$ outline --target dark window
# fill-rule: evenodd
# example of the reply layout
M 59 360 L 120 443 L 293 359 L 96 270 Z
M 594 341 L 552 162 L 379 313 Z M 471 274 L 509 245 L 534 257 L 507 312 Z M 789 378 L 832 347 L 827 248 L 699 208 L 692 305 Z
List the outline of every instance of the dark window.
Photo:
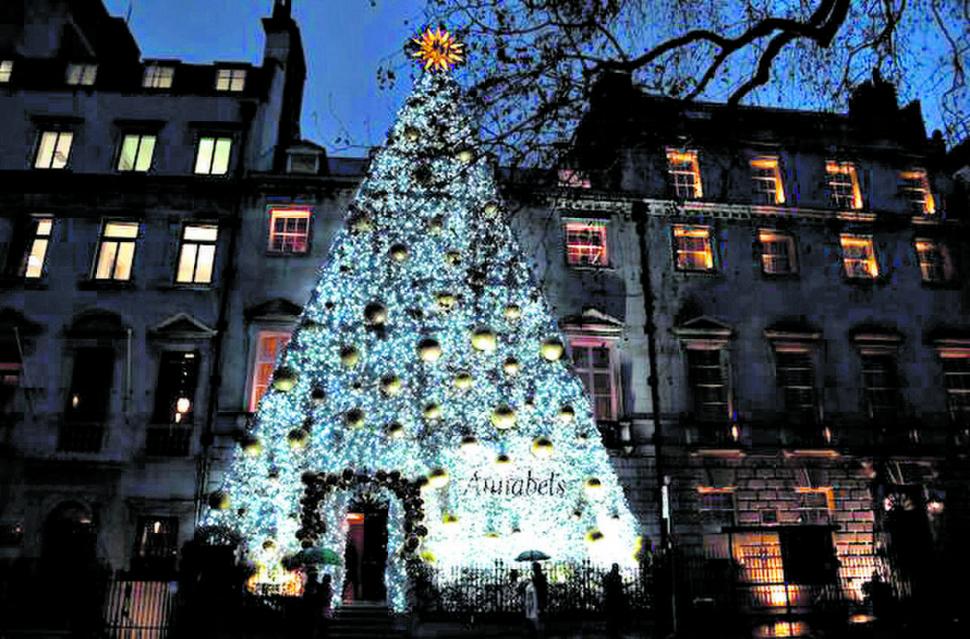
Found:
M 11 329 L 6 328 L 0 336 L 0 412 L 4 412 L 10 408 L 17 388 L 20 384 L 22 364 L 19 344 L 16 335 Z
M 871 418 L 878 421 L 891 421 L 897 419 L 900 406 L 899 382 L 895 357 L 889 354 L 862 354 L 862 360 L 863 382 L 868 413 Z
M 101 422 L 107 417 L 114 367 L 114 354 L 112 349 L 101 347 L 78 348 L 75 352 L 72 379 L 67 399 L 65 414 L 66 421 L 82 423 Z
M 726 381 L 725 371 L 721 361 L 721 351 L 717 349 L 687 349 L 689 383 L 691 388 L 694 415 L 697 420 L 704 422 L 726 422 L 729 416 L 728 411 L 728 392 Z
M 193 419 L 196 386 L 198 380 L 199 358 L 195 352 L 166 352 L 162 354 L 156 388 L 155 404 L 152 421 L 156 424 L 190 424 Z
M 698 511 L 702 525 L 719 528 L 730 527 L 736 525 L 735 508 L 735 496 L 732 489 L 703 488 L 699 495 Z
M 778 385 L 783 395 L 784 408 L 788 418 L 802 424 L 815 422 L 817 418 L 814 363 L 810 352 L 798 351 L 794 352 L 776 352 L 776 373 Z
M 970 423 L 970 356 L 944 356 L 942 360 L 944 375 L 944 383 L 948 398 L 948 407 L 953 418 L 962 424 Z
M 132 564 L 133 570 L 142 574 L 148 573 L 156 575 L 172 574 L 175 570 L 177 557 L 178 529 L 178 519 L 174 517 L 149 516 L 151 517 L 139 517 Z

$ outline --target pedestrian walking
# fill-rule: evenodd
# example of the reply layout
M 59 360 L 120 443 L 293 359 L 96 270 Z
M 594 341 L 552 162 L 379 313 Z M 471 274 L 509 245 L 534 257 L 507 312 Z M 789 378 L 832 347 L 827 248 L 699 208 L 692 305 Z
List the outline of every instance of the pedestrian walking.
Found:
M 611 569 L 603 578 L 604 600 L 604 611 L 606 616 L 607 636 L 613 638 L 620 637 L 620 633 L 626 614 L 626 604 L 622 580 L 618 564 L 614 563 Z

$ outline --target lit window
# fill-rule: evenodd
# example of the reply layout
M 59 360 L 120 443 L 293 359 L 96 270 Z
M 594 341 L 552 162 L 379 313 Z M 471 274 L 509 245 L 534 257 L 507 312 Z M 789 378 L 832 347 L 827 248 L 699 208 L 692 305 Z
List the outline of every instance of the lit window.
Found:
M 830 487 L 796 487 L 796 506 L 799 516 L 798 524 L 828 525 L 830 521 L 830 513 L 835 509 L 834 490 Z
M 711 240 L 711 228 L 704 226 L 686 226 L 676 225 L 673 230 L 674 238 L 675 265 L 678 270 L 687 271 L 697 271 L 708 272 L 714 270 L 713 250 Z
M 176 276 L 176 283 L 201 284 L 209 284 L 212 280 L 218 230 L 217 225 L 186 225 L 183 230 Z
M 269 241 L 268 250 L 274 253 L 289 254 L 302 254 L 307 252 L 309 247 L 309 224 L 311 213 L 308 209 L 282 209 L 270 209 Z
M 688 380 L 691 392 L 694 416 L 698 421 L 723 423 L 728 421 L 729 415 L 728 391 L 725 368 L 722 362 L 722 349 L 713 349 L 687 348 Z
M 673 149 L 667 149 L 666 153 L 668 165 L 668 171 L 672 182 L 674 193 L 677 198 L 694 199 L 703 197 L 701 177 L 697 151 L 684 151 Z
M 104 225 L 94 275 L 95 280 L 105 280 L 126 281 L 130 280 L 133 261 L 139 229 L 139 224 L 134 222 L 109 222 Z
M 871 236 L 862 235 L 842 234 L 840 238 L 843 255 L 843 263 L 846 276 L 855 279 L 873 279 L 879 276 L 879 267 L 877 262 L 873 240 Z
M 290 340 L 291 333 L 276 331 L 260 331 L 257 337 L 257 343 L 252 375 L 252 388 L 248 407 L 250 412 L 256 412 L 260 400 L 269 387 L 275 368 L 277 358 Z
M 878 422 L 893 421 L 898 418 L 901 401 L 896 359 L 891 353 L 861 353 L 861 359 L 866 406 L 869 417 Z
M 194 173 L 204 175 L 224 175 L 228 172 L 232 147 L 232 138 L 226 137 L 202 137 L 199 141 L 196 163 Z
M 578 169 L 573 169 L 566 168 L 558 170 L 558 186 L 561 188 L 566 188 L 587 189 L 591 188 L 591 182 L 587 173 Z
M 914 169 L 900 172 L 900 190 L 902 195 L 907 201 L 913 213 L 919 215 L 930 215 L 936 212 L 935 200 L 931 192 L 927 174 L 924 169 Z
M 147 573 L 166 574 L 173 572 L 176 568 L 178 549 L 178 517 L 139 517 L 137 527 L 137 536 L 134 547 L 134 556 L 132 562 L 132 570 L 143 575 Z
M 797 273 L 797 266 L 795 244 L 795 240 L 793 236 L 787 233 L 771 229 L 761 229 L 758 236 L 761 250 L 762 273 L 772 275 L 784 275 Z
M 752 185 L 755 198 L 759 203 L 781 205 L 786 201 L 778 157 L 760 157 L 751 160 L 750 164 L 752 172 Z
M 566 256 L 568 264 L 572 266 L 608 266 L 607 226 L 604 222 L 588 221 L 571 221 L 565 223 Z
M 954 420 L 962 424 L 970 423 L 970 350 L 959 349 L 941 351 L 942 362 L 944 377 L 944 386 L 946 391 L 949 411 Z
M 21 275 L 27 279 L 38 279 L 43 276 L 46 257 L 48 250 L 53 227 L 53 218 L 49 216 L 32 216 L 27 235 L 27 247 L 22 268 Z
M 41 133 L 34 165 L 38 169 L 63 169 L 68 165 L 73 139 L 73 131 L 45 131 Z
M 700 523 L 704 526 L 719 528 L 736 526 L 736 509 L 734 488 L 719 488 L 704 486 L 698 486 L 698 511 L 700 518 Z
M 815 381 L 815 367 L 811 352 L 806 349 L 778 346 L 775 353 L 776 375 L 777 382 L 782 394 L 786 419 L 799 424 L 815 423 L 818 418 Z
M 575 371 L 582 379 L 593 406 L 596 420 L 614 420 L 618 418 L 619 393 L 616 381 L 615 351 L 609 342 L 590 338 L 576 337 L 569 342 Z
M 98 67 L 96 64 L 84 63 L 72 63 L 67 66 L 66 77 L 66 84 L 73 86 L 93 86 L 96 80 Z
M 123 139 L 118 160 L 118 170 L 124 172 L 147 172 L 151 167 L 154 150 L 156 143 L 156 136 L 149 134 L 126 134 Z
M 934 239 L 924 238 L 915 239 L 915 246 L 923 282 L 946 282 L 952 279 L 953 271 L 948 250 L 946 245 Z
M 164 89 L 171 88 L 173 83 L 175 68 L 171 66 L 157 65 L 147 65 L 144 70 L 143 83 L 143 88 Z
M 157 383 L 155 387 L 155 403 L 152 424 L 187 424 L 192 422 L 195 409 L 195 396 L 198 378 L 199 358 L 195 352 L 187 352 L 168 351 L 163 353 L 160 363 Z
M 14 64 L 13 60 L 0 60 L 0 84 L 5 84 L 10 82 L 13 70 Z
M 216 91 L 240 92 L 244 91 L 247 73 L 246 69 L 218 69 L 216 80 Z
M 839 209 L 850 209 L 857 210 L 863 208 L 863 204 L 856 166 L 851 162 L 826 161 L 826 170 L 831 201 L 833 206 Z

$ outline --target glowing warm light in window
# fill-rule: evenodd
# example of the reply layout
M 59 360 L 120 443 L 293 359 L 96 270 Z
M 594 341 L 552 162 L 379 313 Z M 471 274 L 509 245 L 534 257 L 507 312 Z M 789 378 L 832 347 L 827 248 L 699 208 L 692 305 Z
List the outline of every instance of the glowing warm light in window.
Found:
M 843 254 L 843 263 L 846 275 L 851 278 L 870 279 L 878 277 L 879 269 L 872 237 L 859 235 L 842 234 L 840 238 Z
M 151 166 L 157 136 L 146 134 L 130 134 L 124 136 L 119 156 L 117 170 L 123 172 L 147 172 Z
M 674 226 L 675 255 L 676 269 L 687 271 L 711 271 L 714 267 L 713 251 L 711 241 L 711 231 L 709 227 L 689 226 L 681 226 Z
M 221 69 L 217 70 L 216 87 L 216 91 L 239 92 L 244 91 L 247 73 L 246 69 Z
M 89 63 L 72 63 L 67 66 L 66 75 L 66 83 L 71 86 L 93 86 L 96 80 L 98 65 Z
M 364 523 L 365 515 L 361 513 L 347 513 L 345 520 L 349 525 L 360 524 Z
M 923 282 L 943 282 L 950 279 L 950 270 L 945 247 L 939 242 L 933 239 L 920 238 L 914 241 Z
M 269 243 L 268 250 L 275 253 L 298 254 L 306 253 L 308 249 L 309 224 L 311 215 L 311 211 L 307 209 L 270 209 Z
M 595 417 L 600 420 L 615 420 L 618 416 L 618 392 L 615 374 L 615 353 L 609 342 L 589 337 L 575 337 L 570 340 L 571 357 L 576 374 L 580 376 L 583 381 L 594 408 Z
M 143 78 L 143 88 L 149 88 L 164 89 L 171 88 L 173 82 L 175 69 L 171 66 L 156 65 L 154 64 L 145 67 Z
M 214 225 L 188 225 L 184 227 L 176 278 L 176 283 L 195 284 L 211 284 L 218 231 L 218 227 Z
M 574 266 L 604 266 L 608 264 L 607 228 L 604 222 L 584 222 L 567 222 L 565 226 L 567 263 Z
M 137 238 L 140 224 L 133 222 L 108 222 L 104 227 L 94 277 L 98 280 L 109 280 L 126 281 L 130 279 Z
M 930 215 L 936 213 L 935 200 L 931 192 L 927 174 L 924 169 L 912 169 L 900 173 L 901 184 L 900 188 L 903 195 L 910 203 L 913 213 Z
M 780 168 L 779 160 L 775 157 L 759 157 L 751 160 L 750 164 L 751 168 L 754 194 L 763 204 L 784 204 L 786 200 Z
M 0 84 L 4 84 L 9 83 L 12 75 L 14 64 L 13 60 L 0 60 Z
M 558 172 L 558 186 L 562 188 L 578 188 L 587 189 L 591 188 L 591 182 L 588 175 L 583 171 L 576 169 L 560 169 Z
M 703 197 L 701 175 L 697 151 L 685 151 L 673 149 L 667 149 L 666 153 L 668 165 L 668 171 L 671 177 L 675 195 L 680 198 L 694 199 Z
M 257 338 L 257 344 L 253 367 L 252 388 L 249 404 L 249 412 L 255 412 L 262 397 L 265 393 L 271 381 L 277 357 L 289 341 L 290 333 L 275 331 L 260 331 Z
M 35 225 L 34 233 L 29 245 L 25 260 L 23 276 L 27 279 L 36 279 L 42 277 L 45 260 L 49 245 L 53 224 L 53 219 L 49 217 L 35 217 L 33 221 Z
M 862 196 L 855 164 L 851 162 L 838 162 L 830 160 L 826 162 L 826 170 L 832 203 L 838 208 L 859 210 L 863 207 Z
M 231 155 L 232 143 L 232 138 L 226 137 L 201 137 L 199 141 L 196 162 L 194 172 L 200 175 L 224 175 L 228 173 Z
M 758 238 L 761 249 L 762 272 L 770 275 L 786 275 L 796 273 L 797 268 L 794 237 L 789 234 L 771 229 L 760 229 Z
M 64 169 L 68 165 L 73 139 L 73 133 L 69 131 L 46 131 L 41 134 L 34 165 L 38 169 Z

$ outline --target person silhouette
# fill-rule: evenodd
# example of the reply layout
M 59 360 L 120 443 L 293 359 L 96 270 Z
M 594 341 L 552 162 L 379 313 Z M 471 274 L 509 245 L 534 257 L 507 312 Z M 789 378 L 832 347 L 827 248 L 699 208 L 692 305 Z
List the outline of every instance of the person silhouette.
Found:
M 612 637 L 619 637 L 625 613 L 626 604 L 623 589 L 623 584 L 618 563 L 613 563 L 610 571 L 603 578 L 604 602 L 604 611 L 606 616 L 607 636 Z

